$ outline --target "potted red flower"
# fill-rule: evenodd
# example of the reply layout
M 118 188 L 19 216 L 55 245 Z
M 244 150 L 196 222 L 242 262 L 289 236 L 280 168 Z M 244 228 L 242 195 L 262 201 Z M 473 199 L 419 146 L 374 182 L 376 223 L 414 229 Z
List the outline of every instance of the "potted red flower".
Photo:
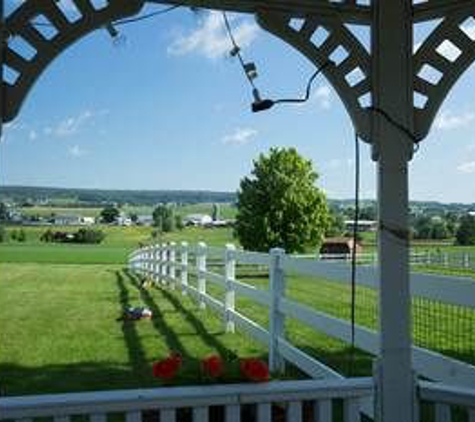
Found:
M 225 366 L 222 358 L 218 355 L 212 355 L 201 361 L 201 367 L 203 375 L 207 378 L 216 379 L 222 377 L 225 372 Z
M 240 360 L 240 371 L 242 376 L 246 379 L 250 381 L 257 382 L 264 382 L 269 381 L 269 370 L 267 364 L 263 361 L 259 359 L 255 358 L 248 358 Z
M 172 353 L 170 356 L 154 363 L 152 368 L 153 376 L 160 379 L 165 382 L 169 383 L 175 378 L 182 364 L 182 359 L 180 354 L 176 353 Z

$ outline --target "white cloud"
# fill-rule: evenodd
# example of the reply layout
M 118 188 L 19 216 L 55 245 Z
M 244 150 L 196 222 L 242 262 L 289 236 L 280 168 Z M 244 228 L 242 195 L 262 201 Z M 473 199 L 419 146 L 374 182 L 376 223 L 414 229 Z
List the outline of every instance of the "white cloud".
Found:
M 452 130 L 462 128 L 471 125 L 475 118 L 475 113 L 470 112 L 466 112 L 458 114 L 448 111 L 444 111 L 436 118 L 434 123 L 434 127 L 439 130 Z
M 71 147 L 70 147 L 68 151 L 69 155 L 70 155 L 74 157 L 79 157 L 84 156 L 87 152 L 83 149 L 78 146 L 79 145 L 75 145 Z
M 57 127 L 51 128 L 46 128 L 51 130 L 51 133 L 58 137 L 62 138 L 76 134 L 83 125 L 89 120 L 93 117 L 93 112 L 87 110 L 74 117 L 69 117 L 58 123 Z
M 331 90 L 329 86 L 327 85 L 321 85 L 323 86 L 319 86 L 315 92 L 314 97 L 318 102 L 319 106 L 324 109 L 329 109 L 331 106 Z
M 223 137 L 222 142 L 225 144 L 239 145 L 243 145 L 247 144 L 253 140 L 258 133 L 255 129 L 249 128 L 237 128 L 234 132 Z
M 181 35 L 171 43 L 167 50 L 169 54 L 180 56 L 193 53 L 202 55 L 210 59 L 215 59 L 224 55 L 229 52 L 232 46 L 225 30 L 221 13 L 216 11 L 208 13 L 205 18 L 200 20 L 199 27 L 185 35 Z M 258 28 L 254 22 L 232 15 L 228 15 L 230 20 L 234 37 L 238 45 L 243 48 L 247 47 L 256 39 Z
M 467 162 L 460 164 L 457 168 L 457 170 L 462 173 L 468 174 L 475 173 L 475 161 L 469 161 L 471 162 Z

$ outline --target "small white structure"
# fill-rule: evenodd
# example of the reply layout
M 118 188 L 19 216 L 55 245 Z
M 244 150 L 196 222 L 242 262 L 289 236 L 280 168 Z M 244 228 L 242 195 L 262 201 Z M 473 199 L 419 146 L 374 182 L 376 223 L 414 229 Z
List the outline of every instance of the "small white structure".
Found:
M 53 224 L 56 225 L 62 226 L 73 225 L 81 225 L 83 217 L 82 216 L 74 215 L 55 215 L 53 219 Z
M 148 226 L 152 226 L 154 222 L 153 217 L 152 215 L 138 215 L 137 218 L 136 223 L 137 225 Z
M 358 220 L 357 225 L 357 231 L 360 232 L 376 232 L 377 230 L 377 222 L 373 220 Z M 354 230 L 355 222 L 354 220 L 345 220 L 344 225 L 345 223 L 345 229 L 348 231 L 352 231 Z
M 81 224 L 84 225 L 88 226 L 96 224 L 95 223 L 95 218 L 93 217 L 81 217 Z
M 132 225 L 132 221 L 131 218 L 120 215 L 117 219 L 117 225 L 122 226 L 127 226 L 127 227 Z
M 198 226 L 205 226 L 210 225 L 214 222 L 213 221 L 211 216 L 206 214 L 191 214 L 186 216 L 183 220 L 185 225 Z

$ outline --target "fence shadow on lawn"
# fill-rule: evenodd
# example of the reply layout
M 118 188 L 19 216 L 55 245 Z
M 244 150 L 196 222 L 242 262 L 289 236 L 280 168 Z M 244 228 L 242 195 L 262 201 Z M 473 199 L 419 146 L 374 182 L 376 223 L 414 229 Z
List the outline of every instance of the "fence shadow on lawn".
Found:
M 210 332 L 203 323 L 197 316 L 200 312 L 197 305 L 191 310 L 184 306 L 180 298 L 178 298 L 172 293 L 165 288 L 157 287 L 161 295 L 165 299 L 171 304 L 175 311 L 182 315 L 183 317 L 194 330 L 197 336 L 209 347 L 216 350 L 217 353 L 224 357 L 233 358 L 237 357 L 235 353 L 218 340 L 216 336 L 224 334 L 224 331 L 216 332 Z M 127 270 L 123 271 L 130 281 L 132 286 L 138 290 L 144 304 L 152 310 L 154 316 L 152 321 L 158 332 L 166 337 L 166 341 L 170 349 L 181 353 L 183 357 L 189 357 L 185 349 L 176 332 L 165 324 L 162 311 L 148 290 L 141 288 L 139 277 Z

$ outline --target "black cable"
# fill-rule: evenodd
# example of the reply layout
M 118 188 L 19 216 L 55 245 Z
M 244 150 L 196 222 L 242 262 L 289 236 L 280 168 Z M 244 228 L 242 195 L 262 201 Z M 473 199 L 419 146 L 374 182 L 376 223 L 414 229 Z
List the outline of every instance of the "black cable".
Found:
M 130 18 L 119 20 L 112 23 L 117 26 L 118 26 L 139 22 L 145 20 L 150 19 L 157 16 L 168 13 L 182 6 L 180 5 L 174 5 L 169 7 L 153 12 L 132 18 Z
M 355 335 L 356 331 L 356 281 L 357 257 L 356 253 L 357 249 L 356 247 L 358 230 L 360 197 L 360 152 L 359 137 L 356 130 L 354 134 L 355 148 L 355 172 L 354 181 L 355 179 L 354 206 L 353 228 L 352 239 L 353 243 L 351 253 L 351 346 L 349 362 L 349 374 L 352 375 L 354 370 L 356 343 Z
M 153 12 L 148 13 L 137 17 L 124 19 L 113 22 L 113 25 L 119 26 L 142 21 L 147 20 L 160 15 L 168 13 L 182 6 L 183 5 L 175 5 Z M 44 22 L 33 21 L 32 24 L 37 27 L 53 27 L 54 25 Z
M 414 152 L 418 152 L 422 139 L 420 139 L 405 126 L 391 117 L 392 116 L 383 109 L 376 107 L 372 106 L 367 108 L 367 110 L 376 112 L 382 116 L 390 123 L 400 131 L 406 135 L 414 144 Z
M 309 100 L 311 92 L 312 85 L 317 76 L 329 66 L 334 63 L 330 60 L 328 60 L 319 67 L 318 67 L 316 71 L 312 74 L 307 83 L 306 89 L 305 96 L 301 98 L 287 99 L 281 99 L 273 100 L 273 104 L 286 103 L 303 103 Z

